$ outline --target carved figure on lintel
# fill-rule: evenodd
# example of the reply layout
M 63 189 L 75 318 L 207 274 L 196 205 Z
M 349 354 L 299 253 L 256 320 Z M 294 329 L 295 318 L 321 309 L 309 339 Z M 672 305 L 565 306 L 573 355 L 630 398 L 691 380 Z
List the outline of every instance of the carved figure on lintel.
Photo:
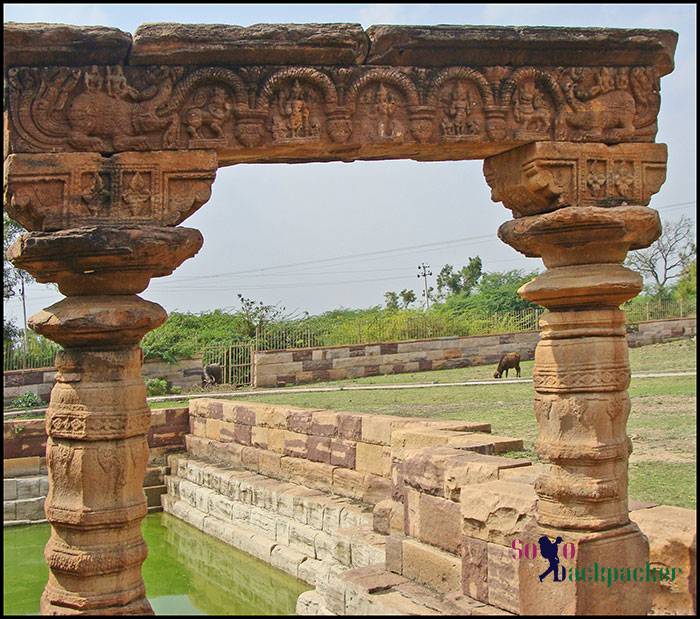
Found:
M 584 139 L 592 141 L 600 141 L 606 138 L 620 140 L 632 138 L 636 132 L 635 117 L 637 113 L 635 97 L 622 88 L 630 83 L 627 74 L 620 72 L 615 75 L 613 68 L 600 67 L 572 68 L 565 71 L 561 86 L 567 106 L 560 115 L 558 133 L 561 136 L 574 130 L 576 139 Z M 638 123 L 642 126 L 643 122 L 638 118 Z
M 365 90 L 359 101 L 363 104 L 359 112 L 360 116 L 359 120 L 362 134 L 379 141 L 402 141 L 406 132 L 406 126 L 400 115 L 402 101 L 393 91 L 382 82 L 378 82 L 375 87 Z
M 298 80 L 295 80 L 288 91 L 281 90 L 278 94 L 277 105 L 273 108 L 272 131 L 274 141 L 281 141 L 293 139 L 315 138 L 320 136 L 320 124 L 313 114 L 310 106 L 307 101 L 310 97 L 309 93 L 304 91 Z
M 458 80 L 454 85 L 445 101 L 444 110 L 445 117 L 441 123 L 442 134 L 447 137 L 458 137 L 470 135 L 475 135 L 480 132 L 481 126 L 478 119 L 473 117 L 473 113 L 479 108 L 479 101 L 474 99 L 466 83 Z
M 528 80 L 519 84 L 516 93 L 513 115 L 515 120 L 521 127 L 519 133 L 546 133 L 551 125 L 553 115 L 545 96 L 533 81 Z
M 184 112 L 184 122 L 188 134 L 191 139 L 207 139 L 200 130 L 204 127 L 208 128 L 213 134 L 213 139 L 225 139 L 223 124 L 232 116 L 233 104 L 229 101 L 226 90 L 219 86 L 214 86 L 210 90 L 198 93 L 194 105 Z

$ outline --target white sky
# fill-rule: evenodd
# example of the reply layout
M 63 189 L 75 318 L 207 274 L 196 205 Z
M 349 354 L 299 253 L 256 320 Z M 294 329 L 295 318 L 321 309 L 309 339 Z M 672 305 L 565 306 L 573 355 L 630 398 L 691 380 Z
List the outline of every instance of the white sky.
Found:
M 154 280 L 142 297 L 160 303 L 167 311 L 198 311 L 237 307 L 236 293 L 312 313 L 340 307 L 356 308 L 382 304 L 384 291 L 412 288 L 420 295 L 422 281 L 416 278 L 418 263 L 427 262 L 435 275 L 446 262 L 460 267 L 471 256 L 480 255 L 486 271 L 541 268 L 541 261 L 522 257 L 495 237 L 498 226 L 510 218 L 510 211 L 492 201 L 481 171 L 482 161 L 442 162 L 385 161 L 381 162 L 240 165 L 219 169 L 210 201 L 183 224 L 200 230 L 205 238 L 204 248 L 169 277 Z M 696 9 L 694 5 L 565 5 L 315 4 L 311 5 L 245 4 L 101 4 L 79 5 L 4 4 L 4 20 L 112 26 L 133 33 L 141 23 L 160 22 L 251 24 L 257 23 L 354 22 L 366 27 L 375 24 L 435 24 L 583 26 L 672 29 L 679 33 L 674 72 L 662 79 L 662 103 L 657 141 L 669 144 L 668 179 L 651 203 L 665 219 L 676 219 L 684 214 L 695 218 L 696 169 Z M 28 316 L 62 297 L 47 285 L 34 284 L 28 290 Z M 21 303 L 16 298 L 5 304 L 5 311 L 21 325 Z M 407 247 L 407 251 L 330 261 L 326 259 Z M 445 241 L 489 235 L 486 239 L 441 245 Z M 305 265 L 258 271 L 262 268 L 299 263 Z M 205 278 L 223 272 L 225 277 Z

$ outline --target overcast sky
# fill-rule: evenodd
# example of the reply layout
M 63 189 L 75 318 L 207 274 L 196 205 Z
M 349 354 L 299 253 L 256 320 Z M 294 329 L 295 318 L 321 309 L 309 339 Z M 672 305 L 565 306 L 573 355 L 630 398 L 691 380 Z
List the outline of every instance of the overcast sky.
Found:
M 508 209 L 491 201 L 489 189 L 482 175 L 482 161 L 446 162 L 381 161 L 372 162 L 305 164 L 245 164 L 219 169 L 210 201 L 183 224 L 201 230 L 205 239 L 204 248 L 169 277 L 154 280 L 142 296 L 163 305 L 167 311 L 199 311 L 238 307 L 236 293 L 295 309 L 316 313 L 339 307 L 356 308 L 382 304 L 384 291 L 412 288 L 420 295 L 417 264 L 427 262 L 435 275 L 443 264 L 464 265 L 470 256 L 480 255 L 487 271 L 542 268 L 541 261 L 522 257 L 495 237 L 498 226 L 511 217 Z M 695 218 L 696 50 L 696 9 L 694 5 L 510 5 L 366 4 L 324 5 L 166 4 L 78 5 L 4 4 L 4 21 L 61 23 L 111 26 L 133 33 L 140 24 L 151 22 L 219 23 L 247 26 L 257 23 L 354 22 L 366 27 L 375 24 L 436 24 L 582 26 L 671 29 L 679 33 L 674 72 L 662 79 L 662 100 L 657 141 L 669 144 L 668 179 L 651 203 L 665 219 L 677 219 L 684 214 Z M 34 284 L 28 289 L 28 315 L 62 298 L 46 285 Z M 11 299 L 5 310 L 21 324 L 21 302 Z

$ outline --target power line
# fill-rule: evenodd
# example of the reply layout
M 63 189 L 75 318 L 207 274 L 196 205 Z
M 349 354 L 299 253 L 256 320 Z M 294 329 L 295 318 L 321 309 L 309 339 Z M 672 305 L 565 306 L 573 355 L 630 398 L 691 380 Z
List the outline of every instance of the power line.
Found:
M 239 271 L 233 271 L 201 276 L 186 276 L 180 277 L 176 275 L 167 280 L 173 282 L 184 282 L 194 280 L 213 279 L 235 275 L 267 276 L 266 271 L 277 271 L 306 266 L 311 266 L 323 263 L 367 259 L 373 257 L 383 257 L 387 255 L 417 251 L 415 250 L 439 251 L 447 247 L 458 246 L 464 244 L 473 244 L 494 239 L 495 235 L 490 234 L 473 237 L 467 237 L 416 245 L 412 245 L 395 248 L 328 258 L 308 260 L 295 263 L 250 269 Z M 697 203 L 694 201 L 687 201 L 655 207 L 655 210 L 659 210 L 685 207 Z M 277 273 L 281 275 L 295 275 L 296 273 L 285 274 Z
M 463 244 L 467 242 L 475 242 L 487 240 L 492 240 L 496 237 L 492 234 L 473 237 L 466 237 L 458 239 L 449 240 L 417 245 L 412 245 L 396 248 L 356 254 L 351 254 L 329 258 L 308 260 L 294 263 L 237 271 L 224 272 L 216 274 L 189 278 L 190 279 L 212 279 L 224 276 L 234 275 L 255 274 L 265 271 L 287 269 L 301 266 L 340 261 L 351 260 L 372 256 L 383 256 L 388 254 L 425 249 L 438 246 L 441 249 L 446 246 Z M 180 278 L 181 282 L 186 278 Z

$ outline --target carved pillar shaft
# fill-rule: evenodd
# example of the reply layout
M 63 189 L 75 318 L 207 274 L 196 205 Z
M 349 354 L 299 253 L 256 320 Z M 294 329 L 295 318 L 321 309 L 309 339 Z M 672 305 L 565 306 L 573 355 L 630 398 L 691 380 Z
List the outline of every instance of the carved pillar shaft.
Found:
M 8 213 L 34 232 L 23 235 L 7 253 L 15 265 L 30 272 L 39 282 L 55 282 L 66 298 L 31 317 L 29 324 L 33 329 L 64 347 L 56 358 L 57 376 L 47 413 L 49 489 L 45 511 L 53 531 L 44 552 L 51 572 L 41 600 L 41 614 L 151 614 L 140 570 L 148 552 L 139 527 L 147 508 L 142 486 L 149 455 L 147 435 L 151 419 L 141 372 L 143 356 L 139 343 L 144 334 L 162 324 L 168 315 L 161 306 L 138 297 L 153 277 L 167 275 L 201 248 L 203 240 L 198 230 L 166 226 L 177 223 L 206 201 L 214 174 L 216 159 L 202 152 L 192 160 L 126 153 L 108 159 L 98 155 L 12 156 L 6 167 Z
M 661 234 L 658 213 L 644 206 L 665 180 L 665 145 L 622 145 L 610 147 L 598 144 L 535 143 L 486 160 L 484 169 L 495 200 L 501 200 L 514 211 L 515 219 L 500 226 L 498 237 L 525 255 L 541 257 L 548 270 L 519 289 L 521 296 L 547 308 L 541 319 L 541 339 L 536 349 L 533 381 L 536 394 L 534 404 L 538 429 L 537 452 L 548 467 L 535 486 L 538 497 L 536 521 L 527 531 L 529 541 L 536 542 L 543 535 L 576 544 L 577 553 L 569 568 L 592 569 L 594 563 L 619 567 L 643 567 L 648 553 L 647 541 L 628 517 L 627 467 L 631 444 L 625 428 L 631 405 L 627 393 L 630 377 L 624 313 L 618 307 L 642 290 L 642 277 L 621 265 L 629 250 L 648 246 Z M 568 581 L 539 587 L 536 578 L 543 571 L 541 562 L 525 561 L 520 567 L 522 613 L 639 613 L 648 611 L 648 598 L 642 583 L 603 594 L 594 592 L 599 583 Z

